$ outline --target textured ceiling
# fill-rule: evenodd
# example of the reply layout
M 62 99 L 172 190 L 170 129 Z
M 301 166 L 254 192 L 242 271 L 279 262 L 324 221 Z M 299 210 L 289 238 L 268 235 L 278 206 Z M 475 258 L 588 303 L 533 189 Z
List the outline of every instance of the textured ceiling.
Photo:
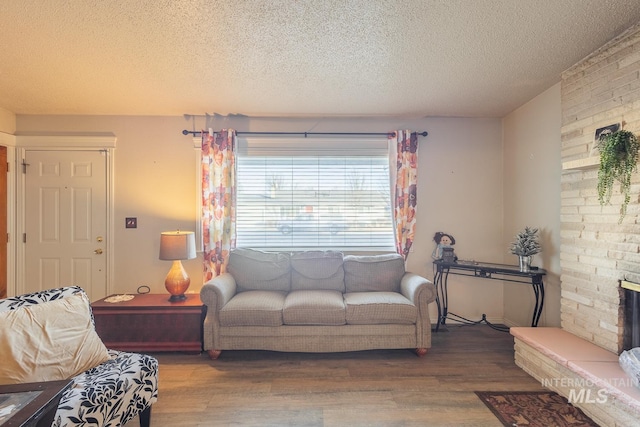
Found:
M 559 74 L 640 20 L 640 1 L 634 0 L 161 0 L 0 0 L 0 107 L 18 114 L 96 114 L 125 115 L 242 114 L 254 116 L 476 116 L 501 117 L 561 80 Z

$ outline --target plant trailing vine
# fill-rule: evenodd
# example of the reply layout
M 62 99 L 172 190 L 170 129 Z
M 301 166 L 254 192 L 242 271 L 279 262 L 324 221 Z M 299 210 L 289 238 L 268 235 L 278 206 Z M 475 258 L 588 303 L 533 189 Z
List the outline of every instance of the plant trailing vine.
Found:
M 600 140 L 598 147 L 600 154 L 600 165 L 598 173 L 598 182 L 597 186 L 598 198 L 601 205 L 608 204 L 611 198 L 613 185 L 616 180 L 620 185 L 620 192 L 624 196 L 624 200 L 620 208 L 620 214 L 619 223 L 621 223 L 627 211 L 627 206 L 630 201 L 631 174 L 637 170 L 637 165 L 640 148 L 640 144 L 637 138 L 632 132 L 624 130 L 620 130 L 607 135 Z

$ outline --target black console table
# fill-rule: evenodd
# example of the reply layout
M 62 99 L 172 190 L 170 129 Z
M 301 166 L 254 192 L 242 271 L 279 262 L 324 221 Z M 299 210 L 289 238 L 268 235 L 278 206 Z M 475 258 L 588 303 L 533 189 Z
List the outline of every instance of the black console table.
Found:
M 438 320 L 435 331 L 439 330 L 440 325 L 444 325 L 449 315 L 464 319 L 448 311 L 448 278 L 449 274 L 459 275 L 530 284 L 535 295 L 535 304 L 532 319 L 531 326 L 536 328 L 542 312 L 544 301 L 544 288 L 543 277 L 547 272 L 543 269 L 532 267 L 527 271 L 521 271 L 519 266 L 469 261 L 446 262 L 438 259 L 434 263 L 434 282 L 437 293 L 436 301 L 438 308 Z M 468 323 L 479 323 L 484 321 L 491 326 L 483 313 L 482 320 Z

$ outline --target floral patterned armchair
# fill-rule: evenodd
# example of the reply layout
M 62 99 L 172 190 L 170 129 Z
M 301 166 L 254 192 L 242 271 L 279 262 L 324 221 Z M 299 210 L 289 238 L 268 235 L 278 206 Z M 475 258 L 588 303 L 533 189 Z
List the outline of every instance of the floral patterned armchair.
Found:
M 158 363 L 156 359 L 147 355 L 107 350 L 111 359 L 70 379 L 74 382 L 62 395 L 52 427 L 86 426 L 115 427 L 123 426 L 134 417 L 139 416 L 141 427 L 148 427 L 150 423 L 151 407 L 157 401 Z M 0 300 L 0 313 L 45 302 L 56 300 L 84 292 L 81 287 L 71 286 L 17 296 Z

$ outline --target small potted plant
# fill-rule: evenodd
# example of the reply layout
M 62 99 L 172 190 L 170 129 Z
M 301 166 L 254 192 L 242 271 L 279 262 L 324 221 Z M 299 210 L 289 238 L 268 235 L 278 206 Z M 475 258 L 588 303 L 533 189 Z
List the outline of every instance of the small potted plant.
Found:
M 610 200 L 613 186 L 615 181 L 619 182 L 620 186 L 620 191 L 624 198 L 620 211 L 619 223 L 621 223 L 626 213 L 626 209 L 630 199 L 631 174 L 637 170 L 637 165 L 640 148 L 640 144 L 636 136 L 631 132 L 624 130 L 620 130 L 615 132 L 608 134 L 601 139 L 598 145 L 598 149 L 600 153 L 600 164 L 598 174 L 597 188 L 599 201 L 601 205 L 608 204 Z
M 532 256 L 540 252 L 541 248 L 538 237 L 538 228 L 532 228 L 527 226 L 515 236 L 515 240 L 511 243 L 510 250 L 512 254 L 518 255 L 519 259 L 519 266 L 521 271 L 526 272 L 530 271 L 531 260 Z

